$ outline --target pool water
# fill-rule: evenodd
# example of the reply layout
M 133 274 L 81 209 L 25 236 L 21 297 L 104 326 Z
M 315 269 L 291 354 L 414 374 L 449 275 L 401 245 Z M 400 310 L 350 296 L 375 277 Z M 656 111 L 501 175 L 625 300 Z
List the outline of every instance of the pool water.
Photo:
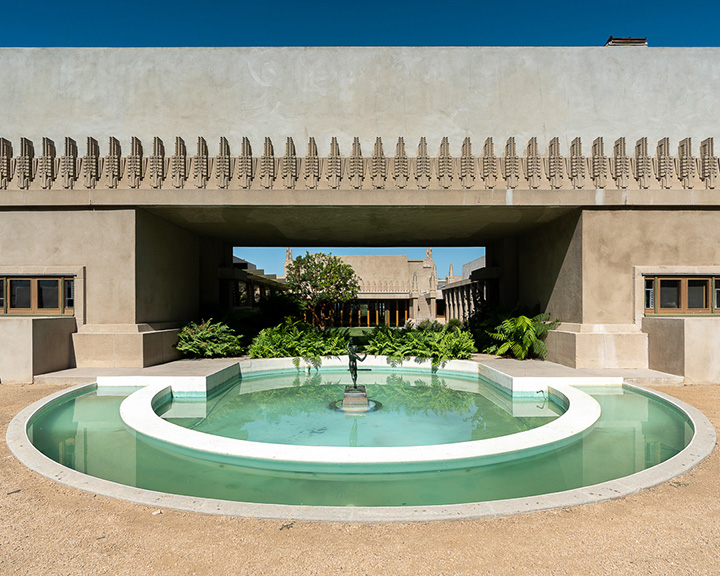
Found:
M 539 402 L 534 399 L 513 402 L 509 395 L 485 381 L 421 374 L 408 376 L 386 371 L 374 370 L 366 386 L 368 398 L 380 404 L 379 410 L 368 413 L 347 413 L 331 408 L 343 395 L 347 378 L 343 374 L 323 372 L 314 373 L 307 377 L 290 379 L 293 384 L 289 387 L 287 374 L 265 376 L 237 381 L 207 399 L 176 399 L 156 409 L 167 421 L 199 431 L 235 439 L 291 445 L 369 447 L 433 445 L 494 438 L 535 428 L 554 420 L 563 410 L 552 402 Z M 523 416 L 513 416 L 513 412 L 520 412 Z
M 659 399 L 622 387 L 585 388 L 602 406 L 602 416 L 592 430 L 580 439 L 554 451 L 502 463 L 470 465 L 461 469 L 423 472 L 342 474 L 268 471 L 232 463 L 201 460 L 146 440 L 126 428 L 119 416 L 119 405 L 131 391 L 119 389 L 92 389 L 67 396 L 40 411 L 28 426 L 28 436 L 39 451 L 63 465 L 93 476 L 139 488 L 184 495 L 245 502 L 339 506 L 413 506 L 478 502 L 551 493 L 595 484 L 632 474 L 670 459 L 687 445 L 694 432 L 686 416 Z M 480 399 L 458 400 L 465 408 L 463 421 L 478 413 Z M 364 442 L 367 435 L 358 428 L 357 442 Z M 198 418 L 184 418 L 186 426 L 197 424 Z M 233 395 L 226 390 L 226 404 L 233 404 Z M 470 435 L 483 426 L 469 425 Z M 220 423 L 223 419 L 222 403 L 217 411 Z M 262 408 L 256 408 L 256 416 L 262 415 Z M 212 417 L 212 401 L 207 410 Z M 347 420 L 351 428 L 356 420 Z

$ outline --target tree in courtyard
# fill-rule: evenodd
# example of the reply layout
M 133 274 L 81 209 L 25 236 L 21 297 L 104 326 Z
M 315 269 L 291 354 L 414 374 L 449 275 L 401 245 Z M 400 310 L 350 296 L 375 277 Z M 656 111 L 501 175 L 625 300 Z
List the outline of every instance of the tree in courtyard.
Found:
M 288 290 L 293 293 L 309 312 L 314 325 L 323 329 L 331 316 L 334 303 L 344 303 L 354 300 L 357 296 L 359 289 L 359 279 L 351 266 L 332 254 L 319 253 L 315 254 L 306 253 L 306 256 L 299 256 L 287 264 L 286 274 Z

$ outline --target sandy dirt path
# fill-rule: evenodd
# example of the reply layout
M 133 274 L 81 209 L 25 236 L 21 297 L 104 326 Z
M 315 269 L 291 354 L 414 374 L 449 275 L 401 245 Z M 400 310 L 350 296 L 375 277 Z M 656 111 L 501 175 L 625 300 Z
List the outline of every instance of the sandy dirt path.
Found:
M 16 461 L 3 441 L 0 445 L 0 575 L 272 575 L 497 575 L 720 574 L 720 457 L 717 450 L 694 470 L 666 484 L 617 501 L 491 520 L 390 524 L 305 523 L 213 516 L 156 509 L 83 492 L 54 483 L 29 470 Z M 11 418 L 28 404 L 57 390 L 57 386 L 25 385 L 0 385 L 0 424 L 4 433 Z M 703 410 L 718 431 L 720 424 L 720 386 L 664 386 L 662 390 Z

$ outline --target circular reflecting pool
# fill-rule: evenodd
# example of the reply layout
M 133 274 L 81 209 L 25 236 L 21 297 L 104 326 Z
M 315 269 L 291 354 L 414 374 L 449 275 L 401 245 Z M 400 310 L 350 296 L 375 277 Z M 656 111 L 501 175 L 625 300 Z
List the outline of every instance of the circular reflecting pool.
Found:
M 146 437 L 127 427 L 119 415 L 120 405 L 133 390 L 89 387 L 61 397 L 36 412 L 27 425 L 28 438 L 45 456 L 67 467 L 95 477 L 130 486 L 172 494 L 244 502 L 322 506 L 424 506 L 493 501 L 559 492 L 628 476 L 668 460 L 682 450 L 693 437 L 693 427 L 687 415 L 665 401 L 644 392 L 618 386 L 584 388 L 601 407 L 600 419 L 586 432 L 553 449 L 539 453 L 531 451 L 506 461 L 468 460 L 451 469 L 397 470 L 387 466 L 343 473 L 342 467 L 327 471 L 321 466 L 316 470 L 270 469 L 240 459 L 199 457 L 194 451 Z M 539 398 L 513 399 L 499 387 L 474 376 L 406 373 L 401 370 L 363 375 L 369 396 L 382 402 L 382 410 L 360 416 L 340 414 L 328 408 L 348 384 L 340 373 L 322 370 L 308 375 L 304 372 L 247 378 L 219 389 L 206 400 L 170 397 L 154 406 L 155 414 L 179 429 L 191 429 L 223 438 L 299 446 L 341 446 L 351 451 L 375 447 L 418 447 L 498 439 L 528 432 L 535 435 L 560 418 L 566 407 Z

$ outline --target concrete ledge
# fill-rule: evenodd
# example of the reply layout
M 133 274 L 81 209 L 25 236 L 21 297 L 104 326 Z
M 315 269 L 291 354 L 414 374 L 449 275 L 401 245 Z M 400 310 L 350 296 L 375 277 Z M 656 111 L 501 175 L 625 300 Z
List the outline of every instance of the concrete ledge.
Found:
M 73 342 L 76 358 L 76 365 L 80 368 L 121 367 L 141 368 L 180 359 L 182 355 L 173 347 L 177 342 L 178 329 L 165 329 L 156 331 L 104 333 L 94 332 L 80 332 L 73 334 Z
M 548 352 L 547 360 L 575 368 L 630 369 L 648 369 L 648 339 L 646 334 L 637 330 L 624 332 L 617 330 L 601 332 L 597 331 L 593 328 L 586 331 L 562 330 L 563 329 L 549 331 L 546 341 Z
M 601 416 L 600 406 L 592 397 L 566 384 L 552 386 L 532 384 L 529 378 L 519 380 L 520 396 L 524 396 L 525 389 L 531 389 L 533 399 L 537 393 L 556 396 L 569 407 L 567 411 L 555 420 L 541 427 L 519 433 L 483 440 L 424 446 L 380 447 L 333 447 L 278 444 L 240 440 L 203 433 L 173 424 L 157 415 L 154 408 L 165 401 L 170 393 L 186 393 L 191 385 L 200 383 L 194 380 L 158 378 L 151 385 L 134 393 L 124 400 L 120 407 L 120 415 L 125 424 L 139 434 L 164 444 L 190 451 L 195 456 L 212 460 L 233 461 L 241 458 L 248 466 L 275 469 L 312 470 L 334 468 L 346 473 L 367 472 L 367 466 L 379 469 L 389 465 L 413 470 L 446 469 L 467 465 L 470 460 L 480 459 L 486 464 L 519 458 L 553 449 L 574 439 L 588 431 Z M 247 374 L 262 368 L 278 370 L 297 370 L 291 359 L 274 359 L 270 361 L 256 361 L 240 362 L 240 369 Z M 467 373 L 477 374 L 479 364 L 468 361 L 454 361 L 445 365 Z M 368 358 L 368 366 L 387 365 L 384 357 Z M 328 365 L 348 365 L 343 357 L 329 360 Z M 113 379 L 120 385 L 127 380 Z M 107 386 L 107 378 L 98 384 Z M 437 374 L 450 373 L 443 369 Z
M 97 388 L 120 387 L 141 388 L 163 386 L 172 387 L 173 393 L 179 396 L 203 397 L 216 387 L 240 375 L 239 362 L 234 362 L 226 366 L 209 370 L 206 374 L 180 376 L 172 375 L 152 375 L 148 374 L 135 376 L 126 375 L 97 376 Z

